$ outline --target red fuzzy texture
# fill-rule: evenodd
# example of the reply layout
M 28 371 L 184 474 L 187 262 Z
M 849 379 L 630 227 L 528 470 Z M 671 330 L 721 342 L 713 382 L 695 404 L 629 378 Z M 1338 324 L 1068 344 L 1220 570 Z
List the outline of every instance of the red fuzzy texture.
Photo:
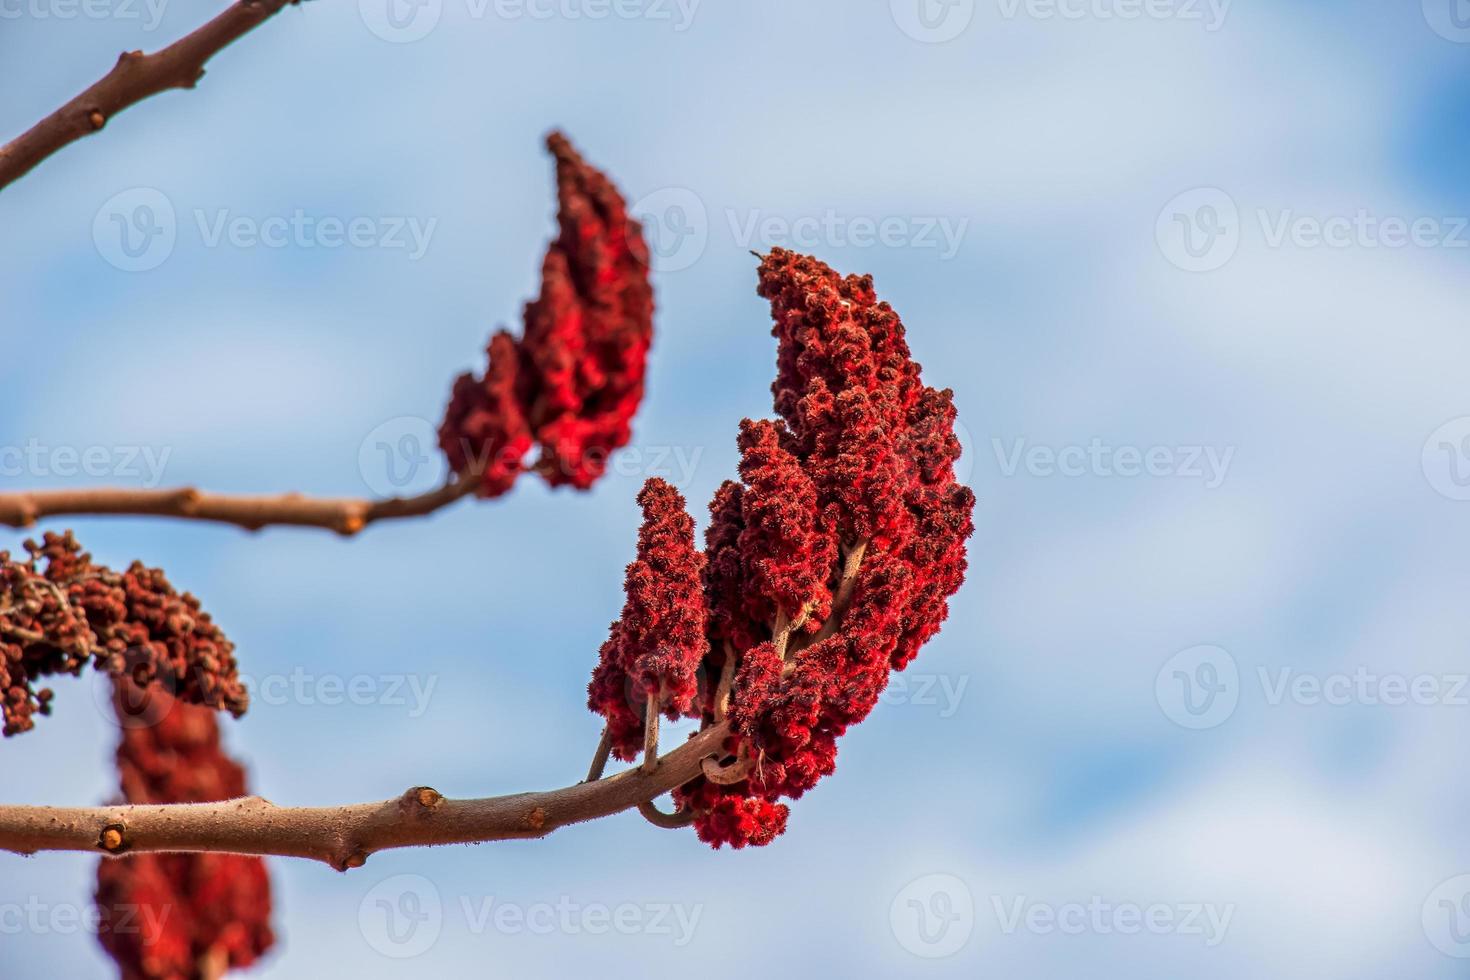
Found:
M 698 670 L 706 649 L 706 617 L 701 580 L 705 559 L 694 546 L 693 524 L 681 495 L 669 483 L 656 478 L 647 481 L 637 500 L 645 513 L 635 560 L 627 567 L 625 582 L 626 600 L 621 619 L 613 624 L 589 689 L 589 707 L 607 719 L 614 755 L 631 761 L 643 747 L 644 721 L 643 707 L 649 697 L 656 698 L 669 719 L 697 714 Z
M 631 422 L 643 396 L 646 359 L 652 336 L 653 296 L 648 277 L 648 253 L 639 224 L 629 218 L 624 201 L 607 177 L 586 163 L 562 134 L 554 133 L 546 141 L 557 163 L 559 234 L 544 256 L 540 297 L 525 306 L 523 335 L 518 341 L 502 330 L 492 339 L 485 376 L 458 378 L 438 437 L 452 469 L 461 474 L 484 467 L 479 496 L 496 497 L 511 489 L 533 444 L 540 443 L 541 453 L 533 468 L 552 485 L 588 489 L 605 471 L 609 455 L 631 439 Z
M 194 854 L 144 854 L 102 861 L 98 867 L 96 900 L 100 917 L 99 941 L 119 967 L 122 980 L 196 980 L 219 975 L 219 967 L 242 968 L 253 965 L 272 945 L 270 882 L 261 858 L 224 854 Z M 114 690 L 114 706 L 124 733 L 116 755 L 123 801 L 132 804 L 212 802 L 246 795 L 244 770 L 222 750 L 215 713 L 182 703 L 165 701 L 143 721 L 136 708 L 150 694 L 123 679 Z
M 50 714 L 52 691 L 33 686 L 43 676 L 68 674 L 78 677 L 90 661 L 99 671 L 158 688 L 187 703 L 244 714 L 249 698 L 238 676 L 233 647 L 192 595 L 176 593 L 161 571 L 135 563 L 121 574 L 94 563 L 71 534 L 47 534 L 42 543 L 25 541 L 30 560 L 14 562 L 8 552 L 0 552 L 0 708 L 6 737 L 34 728 L 34 715 Z
M 894 670 L 904 668 L 947 618 L 949 598 L 963 581 L 975 496 L 954 480 L 953 463 L 960 455 L 951 393 L 924 386 L 895 311 L 876 297 L 870 277 L 841 276 L 815 259 L 777 248 L 761 261 L 759 293 L 771 302 L 778 348 L 774 401 L 783 422 L 743 422 L 740 437 L 742 483 L 726 483 L 716 494 L 706 535 L 704 598 L 709 613 L 705 675 L 717 678 L 730 653 L 737 659 L 729 716 L 735 731 L 722 764 L 754 759 L 752 774 L 728 787 L 699 778 L 675 791 L 676 801 L 694 816 L 699 838 L 715 845 L 766 844 L 785 828 L 787 811 L 776 800 L 799 797 L 835 768 L 839 736 L 871 712 Z M 784 660 L 772 642 L 779 612 L 793 623 L 809 612 L 804 629 L 790 634 Z M 839 608 L 847 555 L 862 557 Z M 711 723 L 718 707 L 714 691 L 701 704 L 705 723 Z

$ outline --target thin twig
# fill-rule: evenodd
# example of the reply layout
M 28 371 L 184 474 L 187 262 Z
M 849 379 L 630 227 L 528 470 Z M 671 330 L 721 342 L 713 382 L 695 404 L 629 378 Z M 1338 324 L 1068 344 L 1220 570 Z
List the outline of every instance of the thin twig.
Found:
M 725 721 L 728 714 L 736 670 L 736 655 L 732 643 L 726 639 L 724 646 L 724 659 L 721 670 L 721 674 L 716 693 L 713 709 L 714 721 L 718 723 Z
M 610 755 L 611 747 L 611 734 L 609 728 L 605 726 L 603 730 L 586 778 L 584 782 L 594 782 L 602 778 Z
M 677 829 L 689 826 L 695 820 L 693 812 L 680 808 L 672 813 L 666 813 L 658 808 L 654 802 L 646 801 L 639 804 L 637 808 L 639 813 L 655 826 L 665 829 Z
M 481 481 L 470 473 L 425 494 L 379 500 L 312 498 L 295 493 L 259 496 L 207 493 L 194 488 L 151 490 L 102 489 L 23 491 L 0 494 L 0 524 L 19 528 L 30 527 L 42 518 L 65 515 L 112 516 L 159 516 L 236 525 L 250 531 L 281 525 L 324 528 L 350 537 L 374 522 L 391 519 L 426 516 L 473 493 Z
M 658 752 L 659 730 L 660 717 L 659 706 L 659 698 L 657 694 L 651 694 L 647 696 L 645 707 L 645 724 L 644 755 L 641 769 L 646 773 L 650 773 L 659 765 Z
M 27 855 L 42 851 L 81 851 L 112 855 L 149 852 L 212 852 L 311 858 L 341 870 L 361 866 L 372 853 L 395 848 L 542 837 L 561 827 L 632 809 L 698 777 L 703 759 L 719 751 L 730 733 L 727 725 L 717 725 L 698 734 L 663 757 L 653 773 L 633 768 L 606 778 L 561 789 L 474 800 L 451 800 L 426 787 L 414 787 L 399 797 L 379 802 L 333 807 L 282 808 L 256 796 L 215 803 L 66 808 L 0 804 L 0 849 Z
M 811 641 L 812 645 L 834 634 L 848 608 L 868 543 L 867 541 L 861 541 L 849 547 L 843 547 L 843 571 L 831 614 Z
M 125 52 L 105 76 L 20 136 L 0 148 L 0 189 L 10 184 L 64 146 L 101 129 L 112 116 L 149 97 L 168 90 L 193 88 L 204 73 L 204 66 L 212 56 L 296 0 L 239 0 L 206 24 L 155 53 Z

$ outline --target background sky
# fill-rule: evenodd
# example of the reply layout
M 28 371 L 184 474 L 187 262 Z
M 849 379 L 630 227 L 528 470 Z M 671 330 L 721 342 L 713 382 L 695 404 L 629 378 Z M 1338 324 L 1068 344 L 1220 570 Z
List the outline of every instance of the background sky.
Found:
M 307 862 L 271 861 L 282 942 L 256 975 L 274 977 L 797 975 L 1053 978 L 1465 976 L 1470 955 L 1470 650 L 1470 383 L 1470 183 L 1470 5 L 1460 0 L 1234 0 L 804 0 L 421 0 L 312 0 L 218 56 L 197 91 L 149 99 L 0 194 L 0 462 L 5 486 L 199 484 L 212 489 L 355 495 L 422 489 L 441 477 L 432 459 L 411 467 L 456 373 L 475 366 L 492 327 L 517 323 L 553 225 L 552 176 L 539 141 L 560 126 L 638 202 L 659 250 L 657 340 L 634 442 L 592 494 L 554 493 L 527 479 L 509 496 L 341 540 L 323 533 L 97 519 L 66 521 L 102 562 L 156 564 L 202 599 L 237 644 L 256 702 L 227 735 L 261 793 L 283 805 L 378 800 L 420 783 L 466 797 L 564 785 L 581 777 L 599 734 L 583 693 L 635 545 L 637 487 L 652 474 L 679 484 L 697 515 L 733 466 L 738 419 L 768 414 L 774 348 L 749 249 L 794 246 L 875 281 L 903 316 L 927 382 L 955 389 L 978 506 L 969 575 L 945 629 L 843 745 L 838 772 L 793 807 L 788 833 L 767 849 L 717 852 L 627 814 L 532 841 L 382 854 L 346 876 Z M 0 136 L 15 135 L 98 77 L 124 48 L 154 49 L 204 22 L 219 6 L 194 0 L 0 0 Z M 108 976 L 99 947 L 72 923 L 91 893 L 89 856 L 0 857 L 0 975 Z M 111 795 L 114 730 L 89 679 L 58 681 L 56 715 L 0 749 L 5 799 L 82 806 Z M 346 704 L 334 686 L 356 678 L 366 694 Z

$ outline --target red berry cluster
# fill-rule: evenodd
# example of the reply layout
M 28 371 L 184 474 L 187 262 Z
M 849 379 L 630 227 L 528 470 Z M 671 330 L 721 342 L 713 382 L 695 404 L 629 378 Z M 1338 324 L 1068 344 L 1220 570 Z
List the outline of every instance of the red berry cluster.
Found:
M 0 552 L 0 707 L 5 737 L 32 729 L 34 714 L 49 715 L 53 692 L 34 687 L 40 677 L 64 674 L 79 676 L 88 662 L 114 677 L 125 677 L 137 684 L 158 686 L 184 702 L 244 714 L 249 698 L 238 676 L 233 644 L 219 630 L 192 595 L 176 593 L 161 571 L 135 563 L 121 574 L 96 564 L 70 533 L 45 535 L 42 543 L 24 542 L 30 559 L 15 562 L 8 552 Z
M 609 455 L 631 439 L 631 421 L 642 398 L 647 354 L 652 336 L 653 295 L 648 276 L 648 254 L 639 224 L 628 217 L 624 200 L 606 176 L 583 161 L 566 138 L 555 132 L 546 141 L 557 163 L 559 233 L 544 257 L 540 297 L 525 306 L 523 334 L 519 340 L 503 329 L 490 339 L 487 373 L 457 378 L 439 435 L 441 447 L 455 473 L 481 472 L 480 497 L 496 497 L 508 491 L 524 467 L 523 458 L 538 442 L 542 451 L 533 468 L 552 485 L 588 489 L 604 473 Z
M 645 711 L 636 709 L 654 699 L 669 719 L 699 715 L 697 672 L 705 651 L 706 616 L 701 581 L 704 558 L 695 547 L 693 522 L 686 511 L 684 498 L 670 485 L 661 479 L 651 479 L 637 497 L 644 514 L 636 560 L 627 567 L 625 582 L 626 600 L 621 619 L 613 624 L 589 688 L 589 708 L 607 718 L 610 749 L 617 758 L 634 759 L 643 746 Z
M 705 620 L 703 675 L 725 681 L 704 684 L 696 711 L 708 725 L 728 716 L 734 729 L 721 779 L 699 777 L 674 794 L 703 840 L 715 846 L 765 844 L 784 830 L 789 811 L 780 798 L 797 798 L 834 770 L 838 738 L 873 709 L 893 670 L 902 670 L 947 618 L 947 601 L 963 581 L 975 496 L 954 479 L 953 464 L 960 456 L 951 393 L 924 386 L 895 311 L 875 296 L 871 277 L 841 276 L 815 259 L 777 248 L 761 262 L 759 291 L 772 305 L 778 348 L 778 375 L 773 387 L 779 420 L 741 423 L 741 482 L 726 482 L 715 495 L 706 533 L 701 611 L 680 603 L 679 624 Z M 641 717 L 594 682 L 593 709 L 605 714 L 625 758 L 641 732 Z M 651 554 L 641 538 L 638 562 L 629 568 L 629 609 L 646 593 L 673 594 L 672 581 L 631 575 Z M 642 649 L 673 640 L 639 632 Z M 659 518 L 671 527 L 690 520 L 681 510 Z M 675 578 L 682 584 L 698 562 L 684 559 Z M 641 678 L 645 690 L 660 678 Z
M 99 941 L 118 965 L 122 980 L 200 980 L 222 976 L 225 969 L 249 967 L 273 946 L 270 885 L 264 862 L 259 858 L 215 853 L 149 854 L 102 860 L 98 868 L 96 899 L 100 920 Z M 124 733 L 116 755 L 123 801 L 130 804 L 197 803 L 237 798 L 246 794 L 245 771 L 222 749 L 215 712 L 173 701 L 147 724 L 138 724 L 137 705 L 151 694 L 124 679 L 115 684 L 114 703 Z

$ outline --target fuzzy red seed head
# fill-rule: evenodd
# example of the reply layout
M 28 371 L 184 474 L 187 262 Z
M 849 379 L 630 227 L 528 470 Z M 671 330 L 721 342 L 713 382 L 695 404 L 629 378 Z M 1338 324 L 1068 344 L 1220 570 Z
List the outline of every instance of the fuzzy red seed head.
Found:
M 117 964 L 124 980 L 194 980 L 213 975 L 211 968 L 246 968 L 273 946 L 270 886 L 264 863 L 260 858 L 221 854 L 145 854 L 102 860 L 98 868 L 96 900 L 100 922 L 110 925 L 97 931 L 100 943 Z M 215 712 L 176 701 L 147 724 L 139 724 L 133 710 L 147 693 L 123 679 L 115 684 L 114 703 L 123 734 L 116 756 L 123 802 L 133 804 L 212 802 L 246 794 L 245 772 L 222 748 Z
M 483 497 L 499 496 L 509 490 L 533 445 L 540 444 L 541 454 L 533 468 L 552 485 L 588 489 L 605 471 L 609 455 L 631 439 L 631 423 L 643 396 L 646 359 L 652 336 L 653 295 L 648 276 L 648 255 L 640 226 L 629 218 L 623 199 L 607 177 L 584 161 L 565 137 L 554 133 L 547 142 L 556 162 L 559 232 L 543 260 L 540 296 L 525 306 L 523 334 L 518 341 L 502 330 L 491 343 L 489 368 L 482 378 L 466 375 L 456 382 L 439 440 L 455 473 L 472 473 L 475 463 L 485 470 L 478 493 Z
M 626 599 L 621 619 L 614 623 L 589 690 L 589 707 L 606 718 L 615 756 L 631 760 L 642 746 L 644 720 L 640 705 L 654 697 L 670 719 L 695 713 L 699 667 L 707 648 L 706 617 L 701 578 L 705 558 L 695 549 L 693 524 L 681 495 L 664 480 L 650 479 L 637 497 L 644 514 L 635 560 L 627 568 L 625 580 Z

